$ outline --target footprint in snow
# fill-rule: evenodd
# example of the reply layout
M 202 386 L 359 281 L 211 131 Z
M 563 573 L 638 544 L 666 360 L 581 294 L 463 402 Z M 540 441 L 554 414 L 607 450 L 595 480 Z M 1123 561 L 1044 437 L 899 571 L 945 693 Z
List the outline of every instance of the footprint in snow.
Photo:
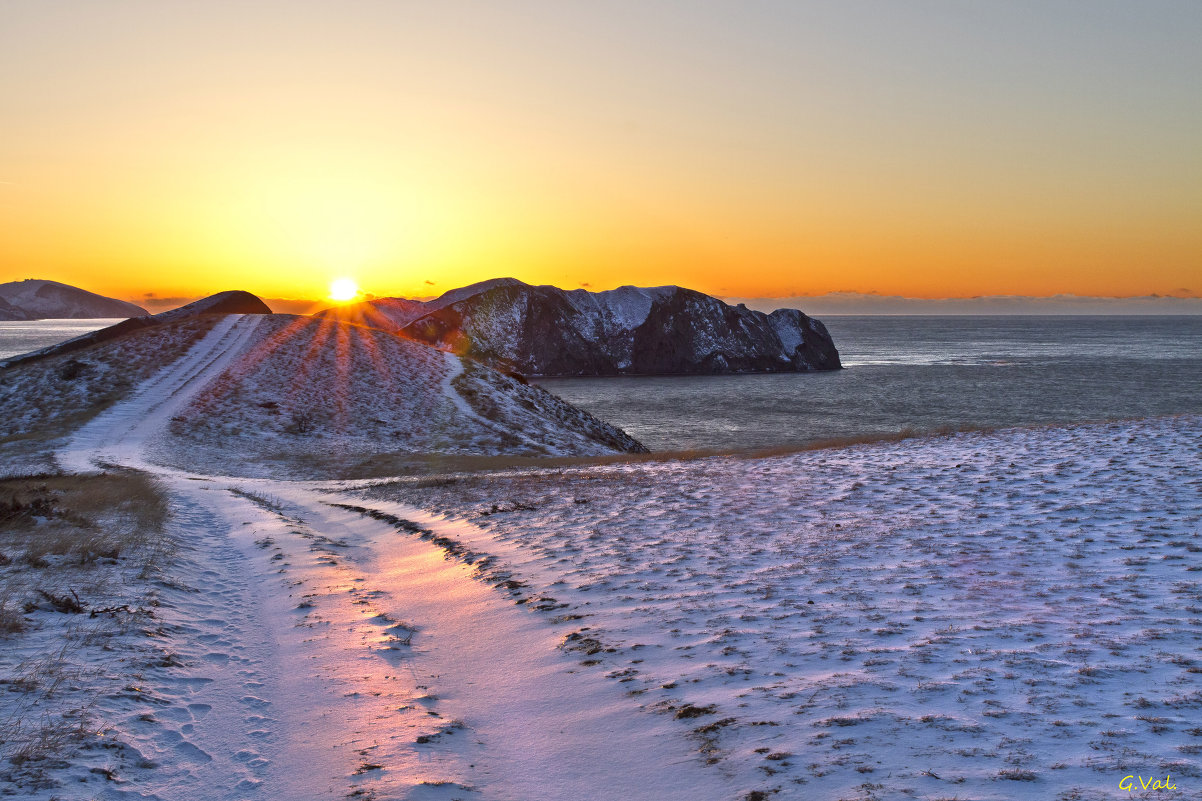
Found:
M 206 752 L 192 743 L 185 740 L 177 744 L 175 748 L 181 759 L 197 763 L 207 763 L 212 761 L 212 757 Z
M 239 702 L 247 706 L 258 709 L 265 709 L 271 705 L 271 701 L 254 696 L 247 695 L 241 698 Z

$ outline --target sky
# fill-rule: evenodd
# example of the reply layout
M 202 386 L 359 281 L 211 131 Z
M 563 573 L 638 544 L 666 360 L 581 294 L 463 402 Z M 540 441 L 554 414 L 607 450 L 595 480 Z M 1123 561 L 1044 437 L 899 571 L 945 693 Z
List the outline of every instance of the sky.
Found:
M 45 277 L 126 299 L 190 297 L 238 287 L 271 298 L 324 298 L 332 279 L 347 276 L 372 295 L 427 296 L 501 274 L 567 288 L 678 284 L 730 298 L 793 298 L 837 292 L 932 298 L 996 295 L 1202 295 L 1202 3 L 1109 0 L 681 2 L 225 2 L 0 0 L 0 281 Z

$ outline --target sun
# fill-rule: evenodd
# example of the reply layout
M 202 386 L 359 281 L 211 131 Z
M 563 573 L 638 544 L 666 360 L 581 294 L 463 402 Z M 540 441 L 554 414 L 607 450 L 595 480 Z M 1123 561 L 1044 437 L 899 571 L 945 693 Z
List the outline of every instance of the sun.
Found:
M 350 278 L 342 277 L 331 280 L 329 295 L 330 299 L 341 302 L 349 301 L 353 299 L 361 293 L 356 281 Z

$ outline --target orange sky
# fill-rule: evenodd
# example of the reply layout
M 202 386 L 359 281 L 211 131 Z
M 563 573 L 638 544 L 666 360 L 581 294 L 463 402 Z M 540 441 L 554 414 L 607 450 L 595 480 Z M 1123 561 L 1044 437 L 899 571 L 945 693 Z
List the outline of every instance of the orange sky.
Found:
M 278 2 L 221 5 L 130 2 L 120 4 L 15 2 L 6 5 L 0 31 L 0 281 L 45 277 L 120 297 L 196 295 L 236 286 L 270 297 L 323 297 L 332 278 L 346 274 L 375 295 L 428 295 L 498 274 L 565 287 L 676 283 L 726 296 L 794 296 L 841 290 L 922 296 L 1073 293 L 1097 295 L 1202 292 L 1202 54 L 1202 4 L 869 3 L 448 4 Z

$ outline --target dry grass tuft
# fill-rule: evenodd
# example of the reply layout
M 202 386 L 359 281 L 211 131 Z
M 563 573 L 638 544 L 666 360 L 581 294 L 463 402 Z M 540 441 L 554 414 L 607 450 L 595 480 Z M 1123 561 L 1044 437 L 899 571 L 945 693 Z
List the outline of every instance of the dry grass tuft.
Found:
M 113 470 L 100 474 L 80 475 L 39 474 L 0 479 L 0 662 L 0 784 L 9 781 L 20 787 L 33 780 L 54 761 L 64 759 L 89 733 L 89 698 L 80 698 L 81 676 L 92 659 L 88 649 L 108 646 L 109 637 L 128 624 L 129 616 L 97 616 L 97 612 L 128 611 L 144 602 L 149 588 L 137 582 L 154 572 L 174 548 L 165 531 L 169 510 L 166 497 L 150 477 L 133 471 Z
M 0 637 L 23 632 L 27 625 L 19 605 L 12 600 L 11 591 L 6 588 L 0 588 Z
M 5 531 L 0 537 L 0 552 L 6 555 L 5 561 L 18 560 L 33 568 L 45 569 L 71 562 L 86 566 L 100 560 L 116 560 L 127 554 L 151 555 L 160 543 L 168 509 L 166 499 L 148 476 L 132 471 L 114 471 L 95 475 L 38 475 L 0 479 L 0 521 Z

